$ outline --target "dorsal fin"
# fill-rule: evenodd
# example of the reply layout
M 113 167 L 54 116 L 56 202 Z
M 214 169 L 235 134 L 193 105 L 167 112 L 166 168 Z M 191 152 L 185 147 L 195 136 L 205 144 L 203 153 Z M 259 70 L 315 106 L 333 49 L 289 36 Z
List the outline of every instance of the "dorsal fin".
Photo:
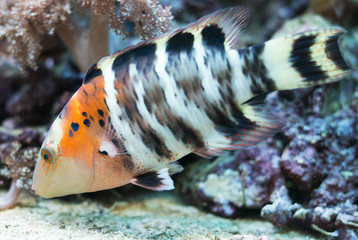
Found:
M 183 32 L 198 32 L 196 31 L 202 32 L 206 28 L 211 26 L 215 26 L 219 27 L 225 36 L 225 41 L 231 48 L 238 49 L 239 47 L 239 38 L 240 34 L 244 31 L 248 23 L 248 17 L 249 15 L 247 9 L 242 7 L 234 7 L 232 8 L 228 8 L 221 10 L 215 12 L 198 20 L 198 21 L 188 26 Z
M 101 75 L 102 73 L 101 69 L 98 68 L 96 63 L 95 63 L 91 65 L 87 71 L 83 80 L 83 85 L 89 82 L 89 81 L 97 76 Z
M 206 27 L 216 27 L 224 36 L 225 45 L 226 44 L 235 49 L 239 49 L 239 39 L 240 33 L 244 31 L 248 22 L 248 11 L 242 7 L 234 7 L 232 8 L 228 8 L 221 10 L 215 12 L 202 18 L 185 28 L 179 28 L 158 37 L 145 41 L 140 42 L 136 45 L 125 48 L 123 51 L 117 51 L 110 56 L 104 58 L 99 61 L 98 66 L 92 65 L 88 71 L 84 82 L 86 83 L 92 74 L 98 74 L 99 66 L 101 66 L 106 60 L 114 58 L 122 60 L 128 55 L 132 56 L 138 50 L 142 50 L 146 51 L 146 55 L 151 55 L 147 52 L 150 48 L 152 55 L 155 50 L 155 46 L 164 40 L 164 43 L 171 39 L 181 32 L 185 33 L 200 34 L 205 29 L 210 30 Z M 208 31 L 210 36 L 215 42 L 215 31 Z M 182 44 L 186 44 L 184 41 Z
M 248 18 L 249 14 L 247 9 L 242 7 L 235 7 L 231 8 L 227 8 L 222 10 L 219 10 L 213 13 L 203 17 L 197 21 L 191 24 L 185 28 L 176 29 L 163 35 L 162 36 L 138 43 L 137 45 L 129 47 L 120 52 L 116 52 L 117 55 L 121 55 L 129 51 L 137 48 L 141 46 L 144 46 L 153 42 L 155 43 L 164 39 L 170 38 L 174 36 L 179 32 L 201 32 L 205 28 L 209 26 L 218 26 L 225 35 L 225 42 L 231 47 L 235 49 L 239 49 L 239 38 L 240 34 L 244 31 L 248 23 Z

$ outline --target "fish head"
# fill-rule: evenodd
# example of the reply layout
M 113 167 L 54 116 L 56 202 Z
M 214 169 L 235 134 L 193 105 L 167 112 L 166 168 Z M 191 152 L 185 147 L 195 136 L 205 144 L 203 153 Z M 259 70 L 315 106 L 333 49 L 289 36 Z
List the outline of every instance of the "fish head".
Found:
M 46 137 L 40 150 L 35 169 L 33 179 L 33 183 L 32 187 L 38 195 L 45 198 L 49 198 L 77 193 L 86 192 L 92 184 L 94 175 L 93 168 L 93 150 L 95 145 L 89 131 L 83 125 L 83 117 L 77 106 L 78 102 L 75 94 L 53 123 Z
M 104 90 L 104 80 L 103 76 L 99 75 L 88 81 L 84 82 L 80 89 L 74 94 L 52 125 L 44 141 L 38 157 L 34 173 L 32 187 L 39 196 L 46 198 L 55 197 L 86 192 L 92 192 L 117 187 L 128 183 L 133 176 L 134 165 L 129 156 L 118 150 L 113 142 L 113 138 L 108 138 L 114 134 L 107 131 L 113 129 L 110 122 L 110 115 L 106 100 L 106 94 Z
M 72 97 L 59 115 L 53 123 L 42 145 L 37 161 L 34 173 L 32 187 L 39 196 L 47 198 L 79 193 L 88 192 L 95 181 L 95 160 L 100 161 L 98 154 L 101 138 L 104 132 L 104 123 L 108 114 L 107 106 L 105 102 L 104 81 L 103 76 L 98 76 L 87 83 L 84 83 Z

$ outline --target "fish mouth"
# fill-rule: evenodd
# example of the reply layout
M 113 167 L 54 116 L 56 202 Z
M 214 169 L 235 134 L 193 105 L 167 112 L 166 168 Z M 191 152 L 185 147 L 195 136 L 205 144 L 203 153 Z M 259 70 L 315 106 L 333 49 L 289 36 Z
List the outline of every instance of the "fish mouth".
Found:
M 89 168 L 83 164 L 78 164 L 76 160 L 72 159 L 66 159 L 66 161 L 59 161 L 60 163 L 55 166 L 48 165 L 42 166 L 40 159 L 36 165 L 33 177 L 32 188 L 38 196 L 45 198 L 50 198 L 63 196 L 80 193 L 87 192 L 89 188 L 93 182 L 93 170 Z

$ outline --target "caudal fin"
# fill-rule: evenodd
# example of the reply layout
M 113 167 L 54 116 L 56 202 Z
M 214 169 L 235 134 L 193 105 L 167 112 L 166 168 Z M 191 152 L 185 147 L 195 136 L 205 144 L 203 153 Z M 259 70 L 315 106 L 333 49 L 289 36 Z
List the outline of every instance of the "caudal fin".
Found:
M 343 58 L 340 52 L 339 45 L 339 37 L 345 32 L 336 29 L 321 30 L 311 31 L 271 40 L 262 44 L 256 45 L 239 51 L 244 64 L 243 73 L 251 82 L 251 90 L 254 96 L 267 92 L 278 90 L 289 89 L 302 88 L 336 81 L 350 74 L 352 71 Z M 196 152 L 201 155 L 215 155 L 220 154 L 224 150 L 242 149 L 248 146 L 253 145 L 266 139 L 271 136 L 282 128 L 283 124 L 275 117 L 273 113 L 267 112 L 260 101 L 256 102 L 251 99 L 239 106 L 246 120 L 239 123 L 237 128 L 222 133 L 231 140 L 229 143 L 214 142 L 206 148 L 210 150 Z
M 268 71 L 268 75 L 274 80 L 277 90 L 300 88 L 337 81 L 348 75 L 352 72 L 350 68 L 342 57 L 339 47 L 339 40 L 345 31 L 338 29 L 325 29 L 323 30 L 316 30 L 305 32 L 271 40 L 265 43 L 261 57 Z

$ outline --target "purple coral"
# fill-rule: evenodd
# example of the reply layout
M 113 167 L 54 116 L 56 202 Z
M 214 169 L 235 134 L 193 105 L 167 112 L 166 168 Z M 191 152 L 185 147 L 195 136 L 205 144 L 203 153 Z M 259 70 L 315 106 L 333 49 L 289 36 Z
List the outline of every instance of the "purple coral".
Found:
M 238 155 L 224 155 L 220 157 L 212 164 L 205 164 L 209 166 L 198 168 L 197 163 L 195 173 L 192 171 L 184 172 L 180 179 L 185 179 L 186 183 L 179 182 L 179 188 L 184 196 L 188 196 L 187 201 L 195 201 L 195 203 L 221 216 L 228 217 L 238 217 L 243 208 L 248 208 L 252 209 L 259 208 L 270 202 L 270 196 L 280 189 L 284 182 L 280 180 L 282 177 L 280 172 L 279 157 L 279 153 L 275 148 L 270 148 L 268 143 L 264 143 L 259 146 L 254 146 L 250 148 L 240 151 Z M 268 151 L 259 151 L 263 148 Z

